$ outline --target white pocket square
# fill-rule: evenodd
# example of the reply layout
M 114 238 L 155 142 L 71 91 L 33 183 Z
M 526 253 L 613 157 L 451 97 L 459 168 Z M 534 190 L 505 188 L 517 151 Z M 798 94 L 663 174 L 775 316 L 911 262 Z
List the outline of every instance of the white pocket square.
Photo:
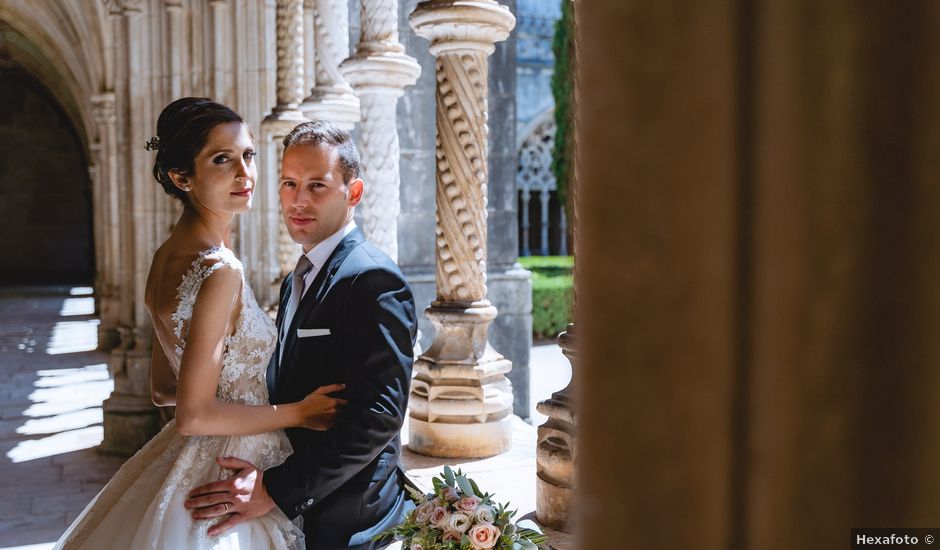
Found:
M 331 334 L 330 329 L 326 328 L 311 329 L 307 329 L 297 328 L 297 338 L 302 338 L 324 336 Z

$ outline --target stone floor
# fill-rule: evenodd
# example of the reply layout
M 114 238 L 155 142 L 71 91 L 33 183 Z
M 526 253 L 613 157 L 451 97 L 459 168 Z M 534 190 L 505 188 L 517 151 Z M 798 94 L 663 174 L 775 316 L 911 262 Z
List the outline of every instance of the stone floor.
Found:
M 122 463 L 122 459 L 103 455 L 94 450 L 102 439 L 102 402 L 114 388 L 106 367 L 107 355 L 94 351 L 97 327 L 90 288 L 39 287 L 31 288 L 0 289 L 0 483 L 0 490 L 6 497 L 0 501 L 0 550 L 47 550 Z M 469 461 L 431 459 L 405 451 L 402 460 L 418 486 L 429 487 L 431 477 L 438 474 L 445 463 L 460 468 L 476 480 L 483 490 L 497 493 L 499 501 L 511 500 L 521 515 L 535 509 L 535 426 L 544 420 L 533 404 L 569 383 L 570 366 L 555 344 L 532 347 L 531 362 L 532 425 L 517 419 L 514 424 L 513 449 L 495 458 Z

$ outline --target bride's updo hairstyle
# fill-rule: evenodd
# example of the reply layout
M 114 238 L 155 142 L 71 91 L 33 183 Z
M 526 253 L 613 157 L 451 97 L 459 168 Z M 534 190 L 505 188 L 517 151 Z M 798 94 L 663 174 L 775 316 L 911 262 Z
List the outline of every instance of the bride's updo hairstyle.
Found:
M 207 98 L 185 97 L 174 101 L 163 109 L 157 121 L 157 135 L 148 144 L 148 149 L 156 149 L 157 152 L 153 167 L 153 175 L 167 193 L 188 205 L 187 194 L 174 184 L 169 175 L 170 170 L 190 178 L 194 174 L 194 160 L 206 144 L 209 134 L 214 127 L 220 124 L 234 122 L 244 122 L 240 116 L 228 107 L 211 101 Z

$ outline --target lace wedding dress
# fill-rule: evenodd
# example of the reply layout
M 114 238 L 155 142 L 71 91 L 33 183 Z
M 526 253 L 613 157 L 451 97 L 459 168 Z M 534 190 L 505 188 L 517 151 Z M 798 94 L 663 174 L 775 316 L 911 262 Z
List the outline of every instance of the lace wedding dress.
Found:
M 303 533 L 277 508 L 259 518 L 242 523 L 218 537 L 208 537 L 207 528 L 221 520 L 194 520 L 182 504 L 191 488 L 229 476 L 214 462 L 218 456 L 234 456 L 251 462 L 263 470 L 281 464 L 292 451 L 284 431 L 245 436 L 184 436 L 177 433 L 174 421 L 170 421 L 149 443 L 125 463 L 64 534 L 55 548 L 72 549 L 232 549 L 247 550 L 303 548 Z M 217 397 L 228 402 L 257 405 L 269 402 L 264 374 L 276 342 L 276 326 L 258 305 L 245 279 L 242 265 L 230 250 L 223 247 L 210 249 L 200 254 L 183 277 L 177 293 L 178 305 L 172 317 L 177 341 L 174 355 L 168 359 L 177 377 L 195 300 L 202 284 L 213 271 L 224 265 L 232 266 L 242 273 L 241 310 L 234 334 L 226 338 Z

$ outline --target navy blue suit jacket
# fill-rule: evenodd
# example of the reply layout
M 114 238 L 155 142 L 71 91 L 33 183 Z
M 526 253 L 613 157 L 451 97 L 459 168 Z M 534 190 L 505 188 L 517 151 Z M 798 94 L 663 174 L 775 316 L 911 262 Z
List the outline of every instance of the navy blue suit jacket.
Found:
M 267 381 L 272 404 L 296 402 L 318 387 L 336 382 L 348 385 L 340 396 L 348 401 L 330 430 L 320 432 L 295 427 L 286 431 L 295 452 L 283 464 L 265 471 L 264 484 L 276 503 L 291 518 L 303 514 L 307 548 L 326 550 L 338 548 L 375 548 L 372 536 L 398 524 L 410 505 L 403 492 L 404 476 L 398 466 L 401 446 L 399 433 L 406 413 L 417 324 L 413 294 L 396 264 L 364 237 L 358 227 L 342 240 L 304 295 L 285 336 L 281 362 L 277 348 L 268 367 Z M 282 286 L 277 324 L 280 330 L 291 289 L 289 275 Z M 297 329 L 321 329 L 316 336 L 298 337 Z

